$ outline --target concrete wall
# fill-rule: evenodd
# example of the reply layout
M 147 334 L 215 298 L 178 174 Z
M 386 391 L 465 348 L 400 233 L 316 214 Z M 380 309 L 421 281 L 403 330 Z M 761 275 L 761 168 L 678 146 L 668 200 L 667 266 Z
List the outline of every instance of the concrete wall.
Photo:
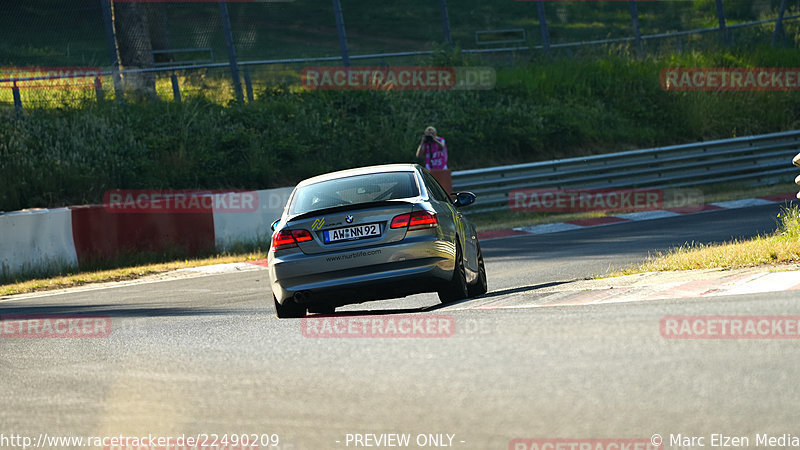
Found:
M 78 262 L 73 239 L 71 211 L 65 207 L 60 209 L 11 212 L 0 215 L 0 274 L 5 276 L 23 272 L 40 271 L 45 272 L 57 270 L 64 267 L 76 267 Z
M 230 208 L 219 210 L 212 208 L 193 212 L 181 211 L 117 212 L 100 205 L 79 206 L 52 210 L 23 211 L 0 214 L 0 275 L 8 275 L 38 271 L 43 273 L 54 272 L 65 266 L 79 267 L 92 262 L 113 259 L 125 253 L 146 252 L 180 252 L 189 256 L 208 250 L 226 251 L 240 243 L 253 243 L 260 240 L 268 242 L 272 233 L 269 225 L 281 215 L 292 188 L 279 188 L 270 190 L 250 191 L 257 196 L 257 208 L 237 210 Z
M 257 211 L 250 212 L 222 212 L 215 210 L 213 214 L 214 232 L 218 251 L 224 251 L 228 250 L 237 243 L 249 243 L 261 240 L 267 241 L 271 238 L 272 232 L 270 227 L 272 222 L 280 218 L 284 207 L 293 188 L 280 188 L 275 189 L 255 191 L 258 203 Z

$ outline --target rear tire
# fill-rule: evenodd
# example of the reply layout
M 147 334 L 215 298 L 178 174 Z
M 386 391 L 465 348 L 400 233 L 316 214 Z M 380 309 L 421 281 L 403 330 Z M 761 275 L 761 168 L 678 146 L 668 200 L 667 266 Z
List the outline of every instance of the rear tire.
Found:
M 460 242 L 457 239 L 456 244 L 456 254 L 454 272 L 451 280 L 446 287 L 438 292 L 439 299 L 444 304 L 468 298 L 468 287 L 466 281 L 466 276 Z
M 474 297 L 479 296 L 485 294 L 488 290 L 488 285 L 485 267 L 481 249 L 478 243 L 477 250 L 477 258 L 478 262 L 479 274 L 478 278 L 474 284 L 468 287 L 468 292 L 470 297 Z
M 282 305 L 278 302 L 276 298 L 273 293 L 273 298 L 277 317 L 282 319 L 293 318 L 302 318 L 306 316 L 306 308 L 297 304 L 290 300 L 287 301 Z

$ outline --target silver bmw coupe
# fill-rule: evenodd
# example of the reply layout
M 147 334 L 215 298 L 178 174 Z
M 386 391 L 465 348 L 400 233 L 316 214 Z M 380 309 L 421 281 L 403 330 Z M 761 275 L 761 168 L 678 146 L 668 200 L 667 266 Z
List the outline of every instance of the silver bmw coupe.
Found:
M 484 294 L 487 290 L 487 277 L 475 227 L 458 209 L 475 202 L 476 196 L 468 191 L 449 195 L 430 173 L 418 164 L 394 164 L 345 170 L 318 176 L 299 182 L 290 196 L 281 218 L 272 224 L 273 235 L 268 257 L 271 286 L 277 317 L 282 318 L 302 318 L 308 313 L 333 313 L 338 306 L 399 297 L 426 292 L 437 292 L 441 302 L 446 303 Z

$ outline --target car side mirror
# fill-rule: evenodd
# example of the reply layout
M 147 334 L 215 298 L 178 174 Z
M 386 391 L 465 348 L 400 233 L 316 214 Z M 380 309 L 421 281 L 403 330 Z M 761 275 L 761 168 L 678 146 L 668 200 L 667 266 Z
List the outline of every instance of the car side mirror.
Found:
M 271 225 L 271 230 L 274 231 L 275 231 L 276 228 L 280 221 L 280 219 L 276 219 Z
M 455 207 L 460 207 L 467 206 L 475 202 L 477 197 L 473 192 L 459 192 L 451 195 L 455 196 L 453 203 Z

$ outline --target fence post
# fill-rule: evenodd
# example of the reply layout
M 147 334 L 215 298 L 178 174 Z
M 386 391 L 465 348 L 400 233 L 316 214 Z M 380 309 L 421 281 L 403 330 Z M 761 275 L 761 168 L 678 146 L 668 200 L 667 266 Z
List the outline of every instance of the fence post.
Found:
M 254 102 L 254 96 L 251 75 L 249 69 L 249 67 L 245 66 L 244 71 L 245 86 L 247 95 L 248 102 Z
M 344 67 L 349 67 L 350 65 L 349 55 L 342 9 L 340 0 L 333 0 L 333 5 L 336 24 L 339 42 L 342 55 L 342 59 Z
M 226 44 L 229 57 L 231 74 L 237 101 L 241 103 L 245 100 L 244 99 L 240 76 L 239 77 L 238 62 L 233 37 L 232 33 L 229 13 L 226 0 L 219 0 L 219 8 L 224 32 L 226 39 Z
M 178 103 L 181 103 L 181 94 L 178 80 L 176 75 L 174 71 L 173 71 L 170 76 L 172 87 L 174 100 Z
M 730 46 L 731 42 L 730 35 L 726 26 L 726 22 L 722 0 L 716 0 L 716 6 L 719 24 L 719 28 L 722 36 L 723 41 L 726 46 Z
M 124 93 L 122 86 L 121 77 L 119 71 L 119 61 L 117 55 L 115 32 L 113 21 L 113 17 L 110 0 L 100 0 L 104 19 L 105 29 L 110 60 L 115 94 L 117 101 L 124 102 Z
M 18 113 L 22 113 L 23 109 L 21 100 L 20 91 L 16 81 L 14 81 L 13 84 L 12 90 L 13 100 L 15 108 Z
M 447 7 L 446 0 L 440 0 L 440 5 L 442 25 L 443 30 L 444 38 L 448 45 L 452 45 L 453 43 L 450 30 L 449 17 Z
M 636 0 L 629 0 L 632 23 L 634 35 L 638 56 L 641 57 L 643 52 L 642 40 L 640 26 L 638 11 Z
M 537 0 L 537 8 L 539 20 L 542 39 L 542 44 L 545 52 L 549 52 L 550 48 L 549 32 L 548 30 L 545 13 L 543 0 Z
M 102 86 L 102 80 L 100 75 L 95 76 L 94 84 L 96 97 L 98 102 L 102 102 L 104 99 L 104 92 Z
M 785 13 L 786 7 L 786 0 L 782 0 L 779 8 L 779 12 L 775 27 L 773 38 L 772 42 L 773 46 L 777 46 L 779 39 L 781 46 L 785 45 L 785 34 L 783 26 L 783 18 Z

